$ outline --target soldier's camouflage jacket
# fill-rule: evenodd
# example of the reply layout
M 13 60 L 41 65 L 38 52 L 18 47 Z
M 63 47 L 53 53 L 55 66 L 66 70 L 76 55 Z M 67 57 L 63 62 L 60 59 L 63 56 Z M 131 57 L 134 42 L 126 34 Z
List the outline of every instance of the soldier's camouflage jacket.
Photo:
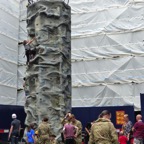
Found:
M 51 134 L 50 130 L 50 126 L 49 126 L 48 122 L 43 122 L 39 125 L 38 130 L 38 135 L 39 135 L 38 139 L 37 144 L 49 144 L 50 143 L 49 138 L 49 137 Z
M 102 118 L 99 118 L 92 126 L 90 135 L 89 144 L 118 144 L 118 138 L 115 127 L 114 126 L 110 120 Z
M 75 120 L 75 122 L 71 123 L 75 126 L 78 127 L 78 133 L 76 138 L 75 139 L 76 144 L 81 144 L 82 142 L 82 124 L 79 120 Z

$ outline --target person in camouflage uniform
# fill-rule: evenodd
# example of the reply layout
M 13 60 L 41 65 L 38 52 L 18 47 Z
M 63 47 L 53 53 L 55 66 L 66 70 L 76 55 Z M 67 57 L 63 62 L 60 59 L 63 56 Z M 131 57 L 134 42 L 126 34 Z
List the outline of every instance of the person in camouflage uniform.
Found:
M 50 144 L 57 144 L 56 137 L 55 135 L 50 135 Z
M 101 118 L 98 118 L 92 126 L 90 135 L 89 144 L 119 144 L 118 142 L 118 138 L 115 127 L 114 126 L 110 120 L 111 116 L 111 113 L 109 111 L 105 110 L 101 113 Z
M 82 124 L 79 120 L 78 121 L 72 113 L 71 118 L 71 124 L 79 128 L 78 129 L 77 137 L 75 137 L 75 143 L 77 144 L 81 144 L 82 142 Z
M 48 118 L 43 118 L 42 124 L 41 122 L 40 125 L 39 125 L 37 130 L 38 132 L 38 139 L 36 144 L 50 144 L 49 134 L 50 135 L 51 135 L 50 128 L 48 121 Z

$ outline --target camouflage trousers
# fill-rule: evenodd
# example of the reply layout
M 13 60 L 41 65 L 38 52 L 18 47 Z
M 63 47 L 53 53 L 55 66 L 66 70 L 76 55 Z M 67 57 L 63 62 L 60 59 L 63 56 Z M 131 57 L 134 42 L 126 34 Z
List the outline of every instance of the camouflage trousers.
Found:
M 43 137 L 39 137 L 36 143 L 37 144 L 50 144 L 50 142 L 47 136 L 41 136 Z
M 82 142 L 82 137 L 79 137 L 75 138 L 75 144 L 81 144 Z
M 37 141 L 36 144 L 50 144 L 50 142 L 48 141 Z

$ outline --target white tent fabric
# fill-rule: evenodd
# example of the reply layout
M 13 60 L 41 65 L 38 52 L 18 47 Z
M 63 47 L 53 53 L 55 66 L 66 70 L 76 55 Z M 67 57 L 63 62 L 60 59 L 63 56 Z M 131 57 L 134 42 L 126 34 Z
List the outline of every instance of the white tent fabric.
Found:
M 81 107 L 104 106 L 113 106 L 134 105 L 135 110 L 140 110 L 140 99 L 139 95 L 144 92 L 144 63 L 143 65 L 144 57 L 144 0 L 69 0 L 69 5 L 71 6 L 72 12 L 72 66 L 72 107 Z M 0 104 L 20 105 L 24 105 L 25 100 L 25 96 L 23 88 L 23 78 L 26 75 L 25 70 L 26 70 L 25 63 L 26 59 L 24 56 L 24 49 L 22 45 L 18 47 L 17 42 L 27 39 L 26 22 L 26 10 L 27 0 L 0 0 L 0 49 L 1 47 L 0 56 Z M 65 0 L 66 4 L 68 0 Z
M 144 1 L 131 0 L 100 0 L 102 1 L 96 0 L 71 0 L 70 4 L 72 8 L 72 83 L 73 87 L 72 92 L 72 107 L 81 107 L 104 106 L 113 106 L 134 105 L 135 110 L 140 110 L 140 93 L 144 93 L 144 63 L 143 65 L 144 57 Z
M 19 49 L 18 54 L 18 73 L 17 71 L 18 77 L 18 94 L 17 92 L 18 98 L 18 105 L 24 105 L 25 103 L 25 99 L 26 99 L 24 90 L 23 86 L 24 82 L 23 78 L 25 77 L 26 73 L 26 60 L 25 51 L 23 45 L 20 45 L 18 49 Z M 27 5 L 27 1 L 25 0 L 20 0 L 20 7 L 19 11 L 20 9 L 19 18 L 19 42 L 23 42 L 22 41 L 27 39 L 26 21 L 27 15 L 27 11 L 26 7 Z
M 19 22 L 19 1 L 11 0 L 1 0 L 0 3 L 0 50 L 1 48 L 0 55 L 0 104 L 6 104 L 17 105 L 17 70 L 18 52 L 18 45 L 17 47 L 18 38 L 19 32 L 18 34 Z

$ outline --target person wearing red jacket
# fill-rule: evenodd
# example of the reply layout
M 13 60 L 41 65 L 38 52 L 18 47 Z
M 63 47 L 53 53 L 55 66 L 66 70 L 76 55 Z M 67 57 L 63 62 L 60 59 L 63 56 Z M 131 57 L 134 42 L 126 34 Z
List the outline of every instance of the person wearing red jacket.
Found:
M 119 144 L 127 144 L 128 138 L 124 135 L 123 131 L 120 131 L 119 136 L 119 140 L 118 138 Z

